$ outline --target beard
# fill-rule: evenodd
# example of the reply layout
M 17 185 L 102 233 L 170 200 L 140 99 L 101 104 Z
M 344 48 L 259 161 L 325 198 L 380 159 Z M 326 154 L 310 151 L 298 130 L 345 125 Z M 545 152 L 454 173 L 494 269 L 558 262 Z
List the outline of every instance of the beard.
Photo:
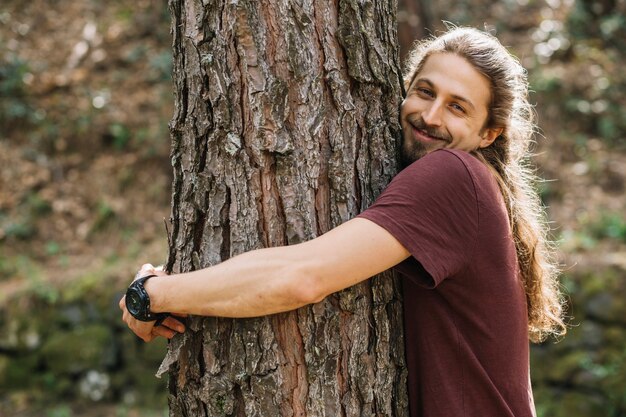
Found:
M 410 141 L 404 138 L 401 148 L 400 160 L 401 164 L 401 170 L 407 167 L 422 157 L 426 155 L 427 151 L 426 147 L 422 143 L 415 141 Z
M 416 140 L 413 137 L 412 127 L 414 127 L 425 132 L 429 136 L 439 139 L 447 143 L 452 142 L 452 137 L 448 133 L 429 126 L 425 123 L 421 116 L 417 116 L 412 118 L 408 118 L 409 126 L 405 129 L 409 129 L 409 131 L 403 133 L 403 142 L 401 148 L 401 167 L 405 168 L 421 158 L 434 149 L 427 148 L 423 143 Z

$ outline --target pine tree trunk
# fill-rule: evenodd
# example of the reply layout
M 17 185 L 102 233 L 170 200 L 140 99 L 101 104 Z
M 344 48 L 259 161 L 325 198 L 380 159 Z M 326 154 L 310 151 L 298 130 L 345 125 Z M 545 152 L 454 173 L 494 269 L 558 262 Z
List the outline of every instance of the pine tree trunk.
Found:
M 280 0 L 272 1 L 236 0 L 169 0 L 173 21 L 174 73 L 176 109 L 171 125 L 174 178 L 168 271 L 182 272 L 213 265 L 243 252 L 262 247 L 295 244 L 313 238 L 350 219 L 369 206 L 395 173 L 400 133 L 398 118 L 401 84 L 398 56 L 395 0 Z M 254 319 L 192 318 L 185 334 L 174 339 L 159 372 L 170 372 L 170 416 L 408 416 L 401 299 L 396 279 L 389 272 L 296 311 Z

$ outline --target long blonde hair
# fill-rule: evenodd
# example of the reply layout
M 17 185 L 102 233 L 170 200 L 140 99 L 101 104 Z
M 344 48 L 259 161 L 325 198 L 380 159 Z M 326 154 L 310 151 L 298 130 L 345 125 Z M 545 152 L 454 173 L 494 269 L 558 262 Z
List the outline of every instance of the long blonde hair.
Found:
M 491 101 L 485 128 L 503 128 L 502 134 L 489 146 L 474 151 L 474 155 L 489 167 L 497 180 L 505 201 L 515 244 L 521 277 L 525 290 L 527 302 L 530 340 L 536 342 L 543 341 L 549 334 L 562 335 L 567 331 L 563 318 L 563 298 L 559 289 L 558 278 L 559 271 L 554 255 L 554 248 L 548 238 L 549 231 L 540 199 L 534 187 L 537 179 L 529 164 L 529 150 L 535 129 L 533 108 L 528 101 L 528 84 L 526 72 L 518 60 L 507 51 L 495 37 L 475 29 L 454 27 L 441 36 L 417 43 L 408 57 L 404 81 L 407 88 L 428 57 L 434 53 L 452 53 L 464 58 L 489 80 L 491 85 Z

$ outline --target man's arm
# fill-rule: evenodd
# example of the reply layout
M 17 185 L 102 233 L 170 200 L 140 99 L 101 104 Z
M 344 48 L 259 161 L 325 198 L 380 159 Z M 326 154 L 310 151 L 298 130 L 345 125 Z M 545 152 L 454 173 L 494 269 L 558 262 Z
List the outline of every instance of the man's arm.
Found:
M 356 284 L 401 262 L 409 256 L 409 252 L 385 229 L 366 219 L 355 218 L 313 240 L 296 245 L 256 250 L 237 256 L 213 267 L 174 276 L 157 276 L 147 281 L 145 287 L 151 299 L 151 311 L 229 317 L 254 317 L 292 310 L 308 304 L 320 301 L 330 294 Z M 151 340 L 155 335 L 164 335 L 162 331 L 153 332 L 151 326 L 135 321 L 126 310 L 122 299 L 120 306 L 124 312 L 124 319 L 135 333 L 146 341 Z M 166 337 L 174 335 L 171 330 Z
M 156 277 L 148 281 L 146 288 L 153 300 L 152 311 L 226 317 L 253 317 L 296 309 L 304 305 L 320 301 L 330 294 L 358 283 L 397 264 L 409 256 L 408 251 L 387 231 L 369 220 L 354 219 L 313 240 L 296 245 L 256 250 L 235 257 L 216 266 L 172 277 Z

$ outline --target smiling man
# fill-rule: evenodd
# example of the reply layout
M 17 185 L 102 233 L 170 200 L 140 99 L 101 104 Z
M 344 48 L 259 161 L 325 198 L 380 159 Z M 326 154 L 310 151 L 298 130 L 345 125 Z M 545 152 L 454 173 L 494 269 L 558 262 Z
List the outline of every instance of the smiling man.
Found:
M 454 53 L 439 53 L 428 58 L 411 83 L 401 109 L 401 122 L 404 136 L 402 153 L 406 163 L 411 163 L 428 153 L 437 149 L 450 148 L 468 152 L 489 146 L 502 131 L 502 127 L 491 127 L 485 126 L 488 114 L 488 107 L 491 102 L 491 90 L 489 80 L 475 69 L 466 59 Z
M 158 336 L 171 337 L 184 327 L 167 313 L 236 317 L 260 316 L 293 309 L 322 300 L 325 296 L 358 283 L 393 266 L 403 276 L 405 328 L 411 416 L 533 416 L 535 412 L 529 374 L 529 340 L 537 341 L 552 333 L 564 333 L 555 269 L 547 246 L 539 202 L 524 164 L 534 128 L 525 71 L 495 38 L 479 31 L 461 28 L 419 44 L 412 52 L 405 81 L 407 93 L 401 107 L 402 151 L 407 167 L 399 173 L 371 207 L 352 220 L 311 241 L 292 246 L 263 249 L 242 254 L 214 267 L 170 277 L 146 264 L 119 304 L 125 321 L 137 335 L 147 342 Z

